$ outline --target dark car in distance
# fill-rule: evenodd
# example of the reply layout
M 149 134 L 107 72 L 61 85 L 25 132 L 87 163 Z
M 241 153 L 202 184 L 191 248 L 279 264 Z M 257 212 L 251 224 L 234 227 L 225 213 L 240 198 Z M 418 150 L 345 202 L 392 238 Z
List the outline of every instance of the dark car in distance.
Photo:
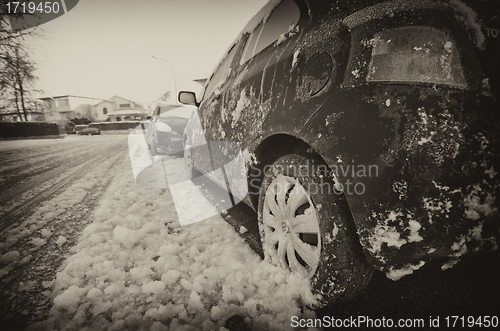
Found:
M 100 133 L 101 133 L 99 128 L 91 127 L 86 127 L 78 131 L 77 132 L 78 135 L 100 135 Z
M 83 129 L 88 128 L 88 125 L 84 124 L 77 124 L 79 125 L 74 125 L 73 128 L 73 133 L 79 134 Z
M 468 256 L 497 249 L 499 233 L 500 110 L 498 106 L 500 41 L 493 32 L 500 31 L 498 2 L 477 0 L 447 1 L 413 0 L 324 1 L 285 0 L 270 2 L 246 27 L 223 58 L 206 84 L 197 112 L 203 131 L 185 131 L 185 146 L 192 146 L 194 141 L 227 141 L 238 144 L 245 160 L 248 193 L 243 201 L 256 211 L 265 258 L 273 264 L 308 277 L 319 306 L 350 299 L 368 284 L 374 269 L 383 271 L 393 280 L 412 273 L 430 261 L 439 262 L 445 270 Z M 222 153 L 217 144 L 206 144 L 206 153 L 184 152 L 189 167 L 208 174 Z M 183 91 L 178 95 L 181 102 L 196 103 L 195 93 Z

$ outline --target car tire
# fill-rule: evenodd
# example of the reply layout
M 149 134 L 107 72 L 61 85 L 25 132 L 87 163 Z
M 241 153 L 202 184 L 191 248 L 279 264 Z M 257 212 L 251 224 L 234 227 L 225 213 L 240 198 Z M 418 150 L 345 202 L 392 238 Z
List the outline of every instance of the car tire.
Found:
M 369 266 L 363 254 L 347 202 L 343 194 L 335 190 L 335 183 L 325 163 L 319 158 L 313 155 L 289 154 L 278 159 L 269 167 L 263 179 L 258 202 L 258 222 L 265 259 L 271 263 L 294 273 L 298 273 L 310 280 L 310 289 L 316 300 L 305 303 L 314 309 L 350 299 L 360 292 L 368 283 L 373 273 L 373 268 Z

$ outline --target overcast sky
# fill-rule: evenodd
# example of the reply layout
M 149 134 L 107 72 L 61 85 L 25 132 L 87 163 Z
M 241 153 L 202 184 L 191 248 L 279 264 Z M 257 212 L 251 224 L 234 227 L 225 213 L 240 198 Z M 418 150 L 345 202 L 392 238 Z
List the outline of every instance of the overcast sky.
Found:
M 101 98 L 107 98 L 117 95 L 136 101 L 150 102 L 166 91 L 174 91 L 174 80 L 172 67 L 166 62 L 154 59 L 150 55 L 166 59 L 174 66 L 177 79 L 177 90 L 201 90 L 201 85 L 194 83 L 192 79 L 207 78 L 223 54 L 245 25 L 268 0 L 98 0 L 80 0 L 77 6 L 66 14 L 41 26 L 44 38 L 28 41 L 33 60 L 38 64 L 36 87 L 48 91 L 50 96 L 72 95 Z

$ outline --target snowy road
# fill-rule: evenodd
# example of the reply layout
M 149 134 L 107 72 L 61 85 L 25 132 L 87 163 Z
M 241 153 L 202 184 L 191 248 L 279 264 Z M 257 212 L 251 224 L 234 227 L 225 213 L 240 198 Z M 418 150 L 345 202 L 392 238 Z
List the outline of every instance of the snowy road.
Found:
M 90 169 L 108 159 L 123 157 L 124 149 L 123 137 L 114 136 L 98 137 L 69 136 L 65 139 L 49 140 L 20 140 L 4 142 L 0 145 L 0 200 L 2 204 L 0 210 L 1 221 L 0 230 L 2 230 L 23 216 L 43 201 L 58 193 L 62 189 L 87 173 Z M 121 149 L 116 147 L 121 145 Z
M 397 282 L 387 279 L 384 274 L 376 272 L 369 286 L 352 301 L 313 312 L 303 306 L 303 297 L 308 295 L 304 280 L 293 277 L 262 261 L 257 253 L 259 246 L 254 214 L 246 205 L 238 205 L 222 218 L 219 214 L 203 221 L 180 227 L 171 193 L 164 181 L 163 170 L 185 180 L 181 159 L 164 158 L 161 173 L 150 168 L 141 174 L 142 186 L 136 183 L 130 162 L 126 135 L 118 136 L 69 136 L 62 140 L 0 141 L 1 230 L 0 235 L 0 321 L 2 328 L 13 330 L 46 330 L 222 330 L 231 316 L 241 316 L 253 330 L 291 330 L 291 316 L 313 318 L 334 317 L 347 319 L 358 316 L 400 318 L 425 318 L 449 315 L 499 316 L 496 303 L 499 297 L 498 274 L 492 266 L 498 264 L 498 254 L 455 266 L 445 272 L 431 266 Z M 196 194 L 183 194 L 183 203 L 195 214 L 203 210 Z
M 190 225 L 180 226 L 169 188 L 143 188 L 135 182 L 128 153 L 126 136 L 69 137 L 56 141 L 4 142 L 0 144 L 3 180 L 2 231 L 0 238 L 0 291 L 2 324 L 12 330 L 22 329 L 29 324 L 33 329 L 46 328 L 79 330 L 85 326 L 92 330 L 110 329 L 121 330 L 220 330 L 231 316 L 241 314 L 254 329 L 290 329 L 290 316 L 314 316 L 313 312 L 302 307 L 302 294 L 308 294 L 305 282 L 265 263 L 219 215 Z M 168 158 L 163 161 L 170 170 L 180 171 L 183 160 Z M 200 211 L 201 205 L 186 195 L 192 211 Z
M 69 249 L 75 245 L 83 228 L 92 221 L 92 212 L 117 170 L 117 162 L 127 158 L 127 146 L 123 136 L 107 136 L 97 137 L 69 136 L 64 139 L 46 140 L 20 140 L 0 142 L 0 197 L 1 201 L 0 218 L 0 301 L 0 310 L 2 318 L 2 325 L 11 325 L 13 330 L 20 328 L 28 322 L 42 317 L 50 309 L 49 289 L 58 267 L 66 256 L 70 254 Z

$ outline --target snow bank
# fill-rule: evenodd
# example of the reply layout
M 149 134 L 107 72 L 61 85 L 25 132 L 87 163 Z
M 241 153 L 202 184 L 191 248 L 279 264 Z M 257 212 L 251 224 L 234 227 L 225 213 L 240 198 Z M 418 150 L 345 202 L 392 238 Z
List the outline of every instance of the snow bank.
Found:
M 248 247 L 230 225 L 217 215 L 204 221 L 180 227 L 169 189 L 148 189 L 136 185 L 129 161 L 124 159 L 121 169 L 108 189 L 95 212 L 94 221 L 84 230 L 79 242 L 72 250 L 74 254 L 66 260 L 52 285 L 53 306 L 46 321 L 32 325 L 29 329 L 82 330 L 221 330 L 227 319 L 236 314 L 243 315 L 255 330 L 291 330 L 291 316 L 303 316 L 314 319 L 314 313 L 302 306 L 302 295 L 308 293 L 307 282 L 266 263 Z M 16 257 L 12 254 L 3 259 L 8 260 Z M 193 211 L 199 207 L 192 204 Z

